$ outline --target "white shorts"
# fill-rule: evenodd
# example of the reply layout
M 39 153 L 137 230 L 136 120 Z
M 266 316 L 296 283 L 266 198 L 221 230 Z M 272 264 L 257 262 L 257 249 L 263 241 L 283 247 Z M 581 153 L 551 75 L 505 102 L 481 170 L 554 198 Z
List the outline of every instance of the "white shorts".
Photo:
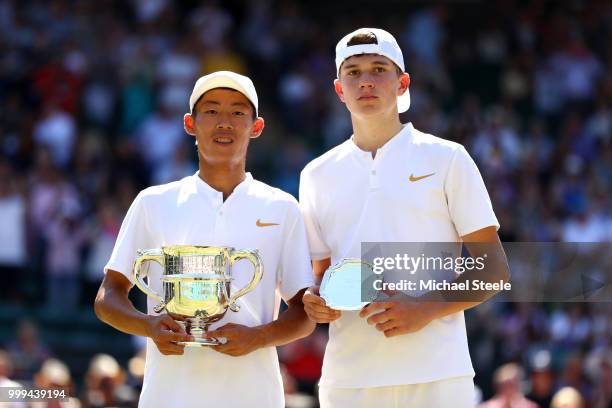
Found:
M 348 407 L 355 408 L 387 407 L 418 408 L 473 408 L 476 404 L 473 380 L 471 376 L 466 376 L 425 383 L 395 386 L 364 388 L 342 388 L 320 387 L 319 392 L 320 408 L 344 408 Z

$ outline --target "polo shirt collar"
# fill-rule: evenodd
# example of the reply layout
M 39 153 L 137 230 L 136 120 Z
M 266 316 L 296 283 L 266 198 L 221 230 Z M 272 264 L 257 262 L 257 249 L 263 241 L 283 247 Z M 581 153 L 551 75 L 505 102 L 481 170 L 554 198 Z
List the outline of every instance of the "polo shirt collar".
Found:
M 377 155 L 396 148 L 396 146 L 400 146 L 410 142 L 412 138 L 413 126 L 411 122 L 410 122 L 403 125 L 400 131 L 377 150 Z M 365 152 L 371 158 L 370 153 L 362 150 L 355 144 L 354 139 L 354 135 L 352 135 L 349 140 L 349 144 L 351 153 L 356 154 L 363 156 Z
M 196 189 L 196 192 L 211 200 L 216 200 L 222 197 L 223 193 L 216 190 L 205 182 L 200 176 L 198 170 L 192 177 L 194 181 Z M 231 195 L 237 194 L 247 190 L 253 178 L 250 172 L 247 172 L 244 180 L 239 184 L 235 188 Z

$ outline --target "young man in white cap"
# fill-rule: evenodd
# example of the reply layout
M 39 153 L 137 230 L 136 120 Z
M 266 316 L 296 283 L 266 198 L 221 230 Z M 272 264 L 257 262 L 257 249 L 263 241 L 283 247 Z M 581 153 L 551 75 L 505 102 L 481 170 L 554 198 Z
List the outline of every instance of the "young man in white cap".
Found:
M 300 176 L 300 202 L 307 227 L 315 277 L 319 282 L 328 267 L 344 258 L 361 258 L 361 242 L 464 242 L 474 258 L 483 249 L 471 248 L 469 242 L 489 243 L 488 250 L 494 249 L 496 263 L 503 266 L 496 277 L 507 280 L 507 267 L 497 232 L 499 226 L 480 173 L 462 145 L 419 132 L 410 123 L 401 125 L 399 114 L 410 107 L 409 76 L 405 71 L 402 53 L 394 37 L 384 30 L 368 28 L 349 33 L 336 46 L 337 78 L 334 83 L 337 95 L 350 112 L 354 132 L 351 138 L 308 164 Z M 493 295 L 495 290 L 483 292 L 480 300 L 454 298 L 453 302 L 431 301 L 453 295 L 446 292 L 431 292 L 414 301 L 400 293 L 384 301 L 370 303 L 360 311 L 339 311 L 329 308 L 319 294 L 319 286 L 313 286 L 305 293 L 303 301 L 309 317 L 318 323 L 330 323 L 329 341 L 325 353 L 319 395 L 322 407 L 474 407 L 473 376 L 462 311 Z
M 251 79 L 231 72 L 221 71 L 204 76 L 196 82 L 190 100 L 190 112 L 184 116 L 184 128 L 196 139 L 200 171 L 179 181 L 144 189 L 135 199 L 124 220 L 95 303 L 96 312 L 100 319 L 126 333 L 147 337 L 146 365 L 140 407 L 256 406 L 284 407 L 282 383 L 275 347 L 309 335 L 316 325 L 305 314 L 301 300 L 304 290 L 312 284 L 311 268 L 305 228 L 297 201 L 287 193 L 255 180 L 244 170 L 249 141 L 261 135 L 265 122 L 258 114 L 258 98 Z M 132 269 L 137 250 L 180 244 L 221 246 L 258 249 L 263 262 L 263 277 L 254 289 L 238 300 L 240 311 L 228 313 L 212 327 L 211 337 L 227 339 L 226 344 L 210 347 L 185 347 L 175 342 L 193 339 L 167 314 L 156 315 L 152 311 L 157 302 L 148 298 L 148 314 L 139 313 L 127 297 L 134 283 Z M 152 289 L 161 294 L 160 269 L 151 266 L 148 279 Z M 251 277 L 248 268 L 238 273 L 236 264 L 233 273 L 235 287 L 244 287 Z M 281 295 L 289 308 L 278 317 Z

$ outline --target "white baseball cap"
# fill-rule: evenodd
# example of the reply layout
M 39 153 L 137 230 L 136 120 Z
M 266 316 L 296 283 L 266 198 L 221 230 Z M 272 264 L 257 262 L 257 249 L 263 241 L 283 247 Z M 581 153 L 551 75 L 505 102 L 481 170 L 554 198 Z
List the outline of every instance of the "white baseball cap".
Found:
M 190 112 L 193 113 L 193 109 L 196 103 L 201 96 L 208 91 L 217 88 L 227 88 L 235 90 L 243 94 L 254 106 L 256 116 L 258 116 L 258 97 L 253 83 L 250 78 L 230 71 L 218 71 L 213 73 L 200 77 L 195 84 L 189 100 Z
M 405 66 L 402 52 L 396 40 L 391 34 L 384 30 L 375 28 L 360 28 L 344 36 L 338 43 L 336 47 L 336 55 L 335 59 L 337 76 L 339 77 L 340 68 L 343 62 L 348 58 L 355 55 L 366 54 L 375 54 L 383 56 L 389 59 L 399 67 L 405 73 Z M 371 34 L 376 38 L 377 44 L 371 44 L 347 45 L 350 39 L 358 34 Z M 408 88 L 405 93 L 397 98 L 398 108 L 398 112 L 402 113 L 408 110 L 410 106 L 410 96 Z

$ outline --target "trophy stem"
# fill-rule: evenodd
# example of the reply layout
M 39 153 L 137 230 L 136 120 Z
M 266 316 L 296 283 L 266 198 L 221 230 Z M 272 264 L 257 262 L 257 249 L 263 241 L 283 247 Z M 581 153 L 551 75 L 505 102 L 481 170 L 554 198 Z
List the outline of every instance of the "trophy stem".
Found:
M 187 346 L 196 347 L 225 344 L 225 339 L 209 338 L 205 336 L 209 328 L 210 324 L 208 321 L 203 318 L 197 317 L 190 317 L 182 321 L 177 319 L 177 323 L 181 325 L 186 332 L 194 337 L 194 341 L 186 341 L 176 342 L 179 344 Z

